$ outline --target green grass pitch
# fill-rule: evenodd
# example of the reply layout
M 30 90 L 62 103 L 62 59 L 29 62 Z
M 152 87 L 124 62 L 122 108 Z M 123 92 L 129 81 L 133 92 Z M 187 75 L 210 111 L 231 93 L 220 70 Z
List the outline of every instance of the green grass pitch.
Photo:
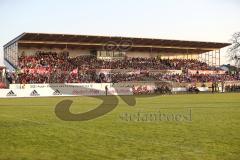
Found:
M 98 106 L 101 100 L 91 97 L 74 97 L 68 98 L 64 97 L 50 98 L 29 98 L 7 99 L 0 99 L 0 160 L 47 160 L 51 159 L 58 160 L 106 160 L 110 159 L 115 160 L 201 160 L 236 160 L 240 159 L 240 93 L 232 93 L 230 94 L 204 94 L 175 95 L 148 97 L 138 96 L 136 98 L 137 104 L 132 108 L 119 98 L 119 104 L 113 111 L 99 118 L 88 121 L 81 121 L 73 122 L 63 121 L 56 117 L 54 110 L 56 104 L 64 99 L 70 99 L 74 102 L 70 111 L 74 113 L 85 112 Z M 145 119 L 144 121 L 144 115 L 161 112 L 165 115 L 182 115 L 191 116 L 191 119 L 182 119 L 178 120 L 170 119 Z M 135 119 L 123 119 L 123 115 L 136 115 L 142 113 L 143 118 L 139 120 L 135 116 Z M 111 102 L 111 96 L 107 96 L 109 102 Z

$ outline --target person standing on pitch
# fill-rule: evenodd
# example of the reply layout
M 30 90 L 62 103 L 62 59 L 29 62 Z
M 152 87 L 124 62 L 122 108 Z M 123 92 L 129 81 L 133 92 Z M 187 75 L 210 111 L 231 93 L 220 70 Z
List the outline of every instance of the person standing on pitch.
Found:
M 214 82 L 212 82 L 212 93 L 214 93 L 214 86 L 215 88 Z
M 106 84 L 105 89 L 105 94 L 107 97 L 108 90 L 108 86 Z
M 222 80 L 221 84 L 222 94 L 224 92 L 225 84 L 226 83 Z

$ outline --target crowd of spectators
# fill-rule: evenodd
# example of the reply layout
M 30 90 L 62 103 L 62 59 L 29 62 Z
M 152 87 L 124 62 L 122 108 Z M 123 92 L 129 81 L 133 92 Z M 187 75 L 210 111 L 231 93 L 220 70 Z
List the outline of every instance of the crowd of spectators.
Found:
M 227 92 L 239 92 L 240 90 L 240 85 L 229 85 L 225 86 L 226 93 Z
M 1 66 L 0 68 L 0 89 L 5 88 L 6 88 L 6 86 L 4 82 L 3 72 Z
M 12 82 L 14 83 L 32 84 L 35 83 L 95 83 L 93 82 L 100 83 L 111 83 L 109 82 L 116 83 L 129 81 L 133 82 L 142 81 L 170 81 L 182 83 L 197 83 L 197 82 L 201 83 L 219 81 L 229 81 L 240 80 L 240 78 L 236 76 L 232 75 L 209 75 L 199 74 L 201 75 L 173 74 L 170 75 L 166 74 L 129 74 L 124 74 L 120 73 L 110 74 L 105 75 L 102 73 L 99 75 L 95 73 L 92 72 L 80 73 L 77 75 L 56 72 L 52 72 L 51 74 L 26 73 L 22 73 L 18 75 L 16 75 L 12 76 L 17 78 Z
M 69 60 L 69 58 L 68 53 L 63 52 L 58 54 L 54 52 L 37 52 L 35 56 L 23 56 L 19 57 L 19 66 L 18 64 L 19 69 L 36 69 L 44 67 L 45 68 L 48 70 L 52 70 L 57 69 L 63 71 L 69 71 L 73 69 L 74 65 L 73 66 Z
M 142 72 L 138 74 L 116 73 L 105 74 L 103 73 L 100 74 L 95 71 L 97 69 L 130 69 L 143 70 L 147 71 L 152 69 L 153 70 L 184 70 L 188 69 L 197 70 L 218 70 L 218 68 L 209 66 L 205 63 L 197 60 L 183 59 L 171 59 L 149 58 L 126 58 L 123 60 L 115 60 L 111 61 L 101 60 L 93 56 L 86 56 L 70 57 L 67 52 L 58 53 L 50 52 L 38 52 L 33 56 L 23 56 L 19 57 L 19 61 L 18 70 L 16 73 L 8 73 L 7 77 L 10 83 L 22 83 L 26 84 L 30 83 L 88 83 L 95 82 L 99 83 L 104 82 L 111 82 L 116 83 L 128 81 L 162 81 L 185 82 L 189 83 L 194 82 L 203 82 L 225 81 L 240 80 L 240 77 L 237 75 L 220 74 L 216 75 L 210 75 L 198 74 L 190 75 L 186 73 L 180 74 L 168 74 L 160 73 L 154 74 L 146 72 Z M 44 68 L 44 73 L 40 73 L 36 72 L 36 70 Z M 32 68 L 35 71 L 31 71 Z
M 0 83 L 0 89 L 6 88 L 6 87 L 5 83 L 1 82 Z
M 182 69 L 203 70 L 216 70 L 216 68 L 208 66 L 205 62 L 201 62 L 197 60 L 191 59 L 171 59 L 149 58 L 126 58 L 122 60 L 114 60 L 110 61 L 98 59 L 93 56 L 79 56 L 73 58 L 69 57 L 68 53 L 62 53 L 58 54 L 54 52 L 37 52 L 35 56 L 21 56 L 19 59 L 19 68 L 23 69 L 24 68 L 34 68 L 43 67 L 56 68 L 60 69 L 64 71 L 70 70 L 74 67 L 78 67 L 80 70 L 87 69 L 132 69 L 147 70 L 151 69 L 166 70 L 178 70 Z
M 111 80 L 116 83 L 118 82 L 129 81 L 170 81 L 182 83 L 182 82 L 189 83 L 195 83 L 199 82 L 201 83 L 219 81 L 229 81 L 240 80 L 240 77 L 236 75 L 222 74 L 224 75 L 213 75 L 197 74 L 193 75 L 183 74 L 161 74 L 163 73 L 157 74 L 149 74 L 145 73 L 147 74 L 135 74 L 131 75 L 125 74 L 118 74 L 108 75 L 111 76 Z

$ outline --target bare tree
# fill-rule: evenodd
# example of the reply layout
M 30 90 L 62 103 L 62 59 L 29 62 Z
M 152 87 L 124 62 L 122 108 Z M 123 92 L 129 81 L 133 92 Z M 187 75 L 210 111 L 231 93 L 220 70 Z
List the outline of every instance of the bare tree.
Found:
M 230 48 L 229 46 L 228 53 L 230 60 L 231 61 L 235 63 L 236 67 L 240 67 L 240 32 L 235 32 L 237 33 L 234 33 L 230 41 L 231 41 L 232 44 Z

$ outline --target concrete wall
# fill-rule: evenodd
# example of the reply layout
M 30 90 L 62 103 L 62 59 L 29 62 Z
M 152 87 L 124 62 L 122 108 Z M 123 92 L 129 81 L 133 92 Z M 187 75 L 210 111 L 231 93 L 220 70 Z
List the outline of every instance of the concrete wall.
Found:
M 142 57 L 146 58 L 155 57 L 159 54 L 157 53 L 143 52 L 128 52 L 126 53 L 127 57 L 137 58 L 138 57 Z
M 176 58 L 181 59 L 196 59 L 199 57 L 196 55 L 180 55 L 172 53 L 158 53 L 152 52 L 154 53 L 146 52 L 127 52 L 127 57 L 141 57 L 148 58 L 160 56 L 164 59 L 169 59 L 167 58 L 172 59 Z
M 20 57 L 24 51 L 25 56 L 28 56 L 33 55 L 38 51 L 51 52 L 55 52 L 59 53 L 64 51 L 64 50 L 56 48 L 51 49 L 47 48 L 40 48 L 42 49 L 36 48 L 19 48 L 18 53 Z M 73 49 L 75 50 L 71 49 L 68 49 L 68 50 L 70 57 L 74 57 L 84 55 L 90 55 L 90 51 L 89 50 Z

